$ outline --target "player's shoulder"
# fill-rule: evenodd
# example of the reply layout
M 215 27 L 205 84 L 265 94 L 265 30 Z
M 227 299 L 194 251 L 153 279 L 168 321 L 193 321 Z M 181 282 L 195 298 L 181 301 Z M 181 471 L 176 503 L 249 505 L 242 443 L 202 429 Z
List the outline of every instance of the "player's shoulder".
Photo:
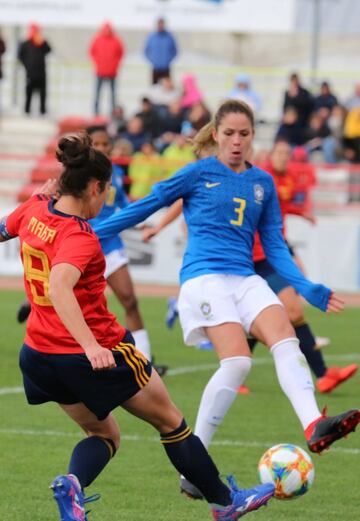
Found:
M 274 184 L 274 180 L 272 174 L 261 168 L 255 165 L 251 165 L 251 170 L 252 176 L 256 177 L 257 181 L 265 183 L 266 185 L 270 185 L 273 186 Z
M 94 231 L 92 227 L 88 221 L 77 216 L 73 216 L 72 221 L 72 227 L 74 232 L 77 232 L 81 234 L 92 237 L 97 240 L 97 236 Z

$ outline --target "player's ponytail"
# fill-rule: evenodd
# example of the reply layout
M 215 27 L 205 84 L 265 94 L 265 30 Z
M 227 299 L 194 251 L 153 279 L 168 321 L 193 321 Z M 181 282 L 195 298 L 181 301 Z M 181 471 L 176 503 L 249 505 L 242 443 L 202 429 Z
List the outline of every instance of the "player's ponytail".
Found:
M 200 158 L 205 155 L 210 154 L 217 149 L 217 144 L 213 137 L 214 121 L 210 121 L 210 122 L 203 126 L 191 140 L 193 149 L 195 154 Z
M 63 164 L 64 168 L 63 172 L 59 180 L 59 191 L 61 195 L 71 195 L 77 198 L 81 198 L 90 180 L 95 179 L 99 180 L 101 190 L 105 189 L 106 182 L 111 178 L 111 163 L 105 155 L 98 151 L 92 148 L 89 135 L 85 133 L 79 133 L 64 136 L 59 139 L 56 155 L 57 159 Z

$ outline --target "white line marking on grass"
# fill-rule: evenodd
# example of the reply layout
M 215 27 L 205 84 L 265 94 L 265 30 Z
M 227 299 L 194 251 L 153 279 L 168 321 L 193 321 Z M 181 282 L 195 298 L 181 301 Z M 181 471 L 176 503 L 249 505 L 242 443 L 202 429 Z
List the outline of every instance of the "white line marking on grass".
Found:
M 18 429 L 10 429 L 0 428 L 0 434 L 8 435 L 33 436 L 42 437 L 40 436 L 51 437 L 62 437 L 79 438 L 83 436 L 80 432 L 70 432 L 46 430 Z M 276 444 L 276 442 L 266 442 L 229 440 L 225 439 L 226 440 L 219 440 L 211 442 L 213 446 L 223 446 L 249 448 L 267 448 Z M 149 437 L 137 435 L 124 435 L 120 438 L 125 441 L 134 442 L 140 442 L 159 443 L 159 438 L 155 437 Z M 330 450 L 337 453 L 353 455 L 360 455 L 360 448 L 341 448 L 335 447 Z
M 24 391 L 23 387 L 6 387 L 4 388 L 0 388 L 0 395 L 17 394 L 23 393 Z

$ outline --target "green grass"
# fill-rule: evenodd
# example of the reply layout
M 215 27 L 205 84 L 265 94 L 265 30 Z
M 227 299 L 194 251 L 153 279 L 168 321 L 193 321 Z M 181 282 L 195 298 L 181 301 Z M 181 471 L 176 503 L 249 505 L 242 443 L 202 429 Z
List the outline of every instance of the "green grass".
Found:
M 46 521 L 58 519 L 57 508 L 47 487 L 56 474 L 66 472 L 69 456 L 74 445 L 81 435 L 75 424 L 68 419 L 55 404 L 28 407 L 22 393 L 0 394 L 0 500 L 2 521 Z M 115 413 L 119 421 L 123 437 L 121 449 L 96 482 L 89 488 L 88 493 L 102 492 L 102 499 L 94 507 L 88 521 L 195 521 L 211 519 L 206 504 L 187 500 L 178 493 L 178 476 L 168 462 L 159 443 L 157 434 L 152 428 L 119 409 Z M 247 382 L 253 391 L 249 396 L 239 396 L 216 436 L 210 450 L 222 473 L 234 473 L 241 485 L 250 486 L 258 481 L 257 462 L 267 447 L 280 442 L 293 442 L 305 448 L 301 427 L 290 406 L 280 391 L 269 355 L 260 345 L 256 350 L 254 367 Z M 315 521 L 332 521 L 356 519 L 359 514 L 360 435 L 356 433 L 338 444 L 322 457 L 314 456 L 316 476 L 312 490 L 301 499 L 288 502 L 272 501 L 267 508 L 250 515 L 260 521 L 298 520 Z M 171 368 L 213 365 L 217 362 L 214 353 L 183 347 L 179 324 L 171 332 L 164 327 L 165 299 L 143 298 L 140 303 L 152 341 L 154 354 L 158 363 L 167 363 Z M 358 331 L 359 309 L 350 309 L 339 316 L 327 316 L 309 308 L 306 313 L 317 334 L 331 337 L 333 343 L 323 351 L 329 365 L 344 365 L 360 358 L 358 351 Z M 17 357 L 25 329 L 15 321 L 16 308 L 24 296 L 19 292 L 1 292 L 0 298 L 1 333 L 0 340 L 0 388 L 22 386 Z M 183 411 L 189 424 L 193 425 L 201 392 L 213 370 L 204 367 L 196 372 L 165 376 L 165 381 L 175 402 Z M 357 376 L 330 395 L 318 397 L 320 406 L 328 405 L 330 414 L 359 406 L 360 380 Z M 110 298 L 110 307 L 121 316 L 119 306 Z M 221 440 L 229 443 L 221 445 Z

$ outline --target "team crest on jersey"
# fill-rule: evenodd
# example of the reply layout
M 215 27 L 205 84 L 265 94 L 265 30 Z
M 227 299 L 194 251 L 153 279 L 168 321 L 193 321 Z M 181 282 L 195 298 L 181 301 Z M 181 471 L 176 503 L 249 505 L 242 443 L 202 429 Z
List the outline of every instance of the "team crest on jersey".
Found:
M 255 185 L 254 186 L 254 192 L 255 202 L 260 203 L 263 201 L 264 197 L 264 189 L 261 185 L 257 184 Z
M 209 302 L 202 302 L 200 306 L 201 311 L 203 315 L 207 318 L 210 318 L 211 310 L 211 306 Z

